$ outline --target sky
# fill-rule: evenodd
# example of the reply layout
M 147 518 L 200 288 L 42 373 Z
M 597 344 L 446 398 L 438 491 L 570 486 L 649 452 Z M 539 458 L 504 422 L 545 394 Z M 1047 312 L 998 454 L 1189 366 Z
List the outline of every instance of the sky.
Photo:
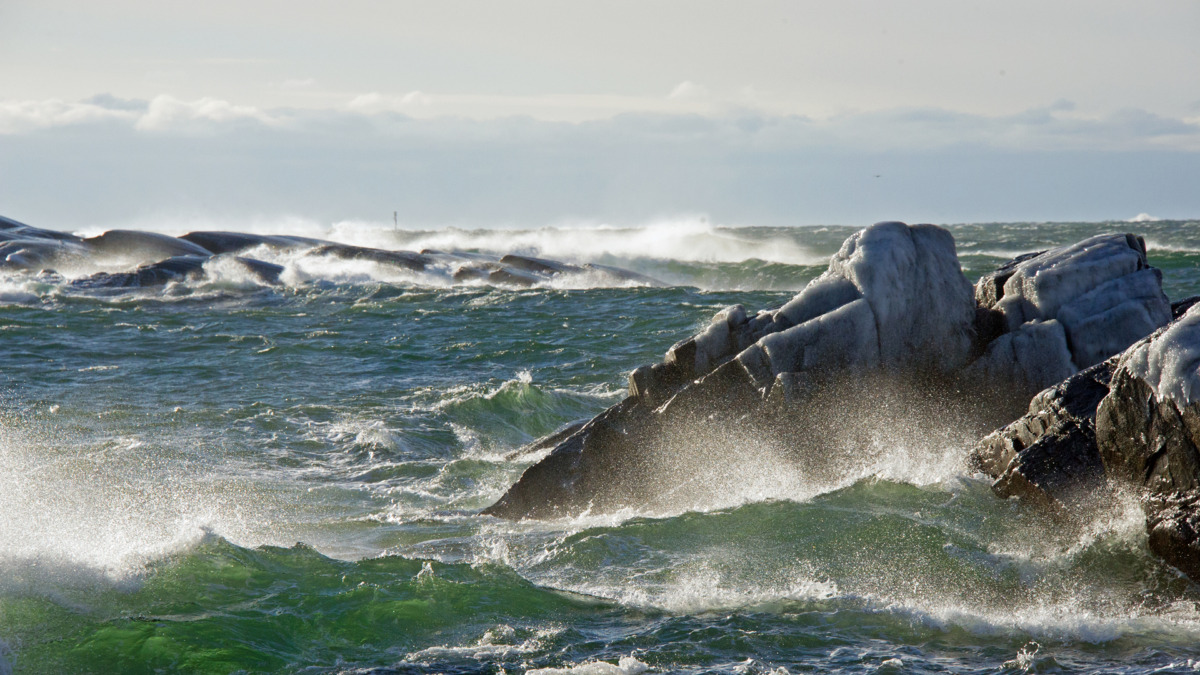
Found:
M 729 225 L 863 224 L 885 219 L 934 222 L 1128 219 L 1143 213 L 1165 218 L 1200 217 L 1200 4 L 1193 0 L 1056 2 L 942 0 L 809 2 L 543 1 L 210 0 L 203 3 L 141 0 L 0 0 L 0 213 L 36 225 L 66 229 L 208 219 L 214 222 L 284 219 L 391 221 L 394 211 L 406 226 L 541 226 L 575 222 L 624 224 L 697 217 Z

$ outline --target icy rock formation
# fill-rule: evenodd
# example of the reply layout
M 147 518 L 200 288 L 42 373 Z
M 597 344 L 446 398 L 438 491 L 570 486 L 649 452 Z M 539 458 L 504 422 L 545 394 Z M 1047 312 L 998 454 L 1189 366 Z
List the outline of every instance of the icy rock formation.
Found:
M 1193 306 L 1171 325 L 1130 348 L 1121 356 L 1108 395 L 1099 406 L 1096 423 L 1098 446 L 1110 479 L 1139 488 L 1145 495 L 1150 550 L 1200 582 L 1200 468 L 1200 306 Z
M 638 467 L 660 460 L 661 439 L 682 428 L 699 434 L 707 427 L 714 437 L 748 417 L 768 414 L 773 400 L 793 403 L 832 378 L 875 372 L 950 375 L 967 363 L 973 346 L 974 290 L 961 272 L 950 233 L 935 226 L 884 222 L 853 234 L 832 258 L 828 270 L 782 307 L 750 317 L 740 304 L 719 312 L 702 332 L 671 347 L 662 363 L 639 368 L 630 375 L 630 397 L 602 414 L 558 445 L 543 461 L 535 465 L 486 513 L 513 518 L 567 515 L 589 508 L 604 509 L 637 502 L 647 480 Z
M 996 381 L 1007 376 L 1013 386 L 1035 392 L 1108 358 L 1172 319 L 1171 307 L 1161 289 L 1161 273 L 1147 264 L 1144 240 L 1130 233 L 1095 236 L 1075 244 L 1019 257 L 981 279 L 975 287 L 980 310 L 976 325 L 977 333 L 988 342 L 984 353 L 968 370 L 981 378 Z
M 828 269 L 792 300 L 776 310 L 749 317 L 740 304 L 720 312 L 703 332 L 671 347 L 662 363 L 637 369 L 630 377 L 630 393 L 655 408 L 682 387 L 724 365 L 723 378 L 739 378 L 765 396 L 784 373 L 854 369 L 927 370 L 950 373 L 964 366 L 972 348 L 975 308 L 972 287 L 963 275 L 956 256 L 953 238 L 946 230 L 930 225 L 909 226 L 898 222 L 881 222 L 852 235 L 832 258 Z
M 865 412 L 827 401 L 831 394 L 865 397 L 887 380 L 907 391 L 958 403 L 978 418 L 964 422 L 968 427 L 1024 407 L 1037 390 L 1062 382 L 1033 401 L 1025 418 L 994 434 L 974 455 L 976 466 L 994 476 L 998 494 L 1022 496 L 1058 508 L 1102 481 L 1103 471 L 1095 444 L 1094 418 L 1114 365 L 1103 361 L 1171 319 L 1171 308 L 1161 290 L 1158 272 L 1147 265 L 1143 240 L 1133 235 L 1106 235 L 1012 260 L 971 287 L 961 272 L 950 233 L 934 226 L 885 222 L 853 234 L 833 257 L 827 270 L 784 306 L 751 316 L 740 304 L 721 311 L 702 332 L 671 347 L 662 362 L 640 367 L 630 375 L 629 397 L 564 439 L 484 513 L 513 518 L 555 516 L 636 504 L 652 492 L 643 468 L 680 462 L 667 446 L 681 435 L 700 440 L 706 453 L 720 453 L 730 434 L 769 432 L 802 455 L 822 447 L 822 433 L 848 431 L 855 419 L 832 420 Z

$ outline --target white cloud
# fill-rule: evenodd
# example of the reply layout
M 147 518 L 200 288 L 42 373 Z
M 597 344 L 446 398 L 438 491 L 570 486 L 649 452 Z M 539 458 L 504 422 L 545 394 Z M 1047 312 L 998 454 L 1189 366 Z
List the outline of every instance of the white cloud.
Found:
M 138 112 L 111 108 L 90 101 L 66 102 L 56 98 L 38 101 L 0 101 L 0 134 L 15 134 L 44 128 L 69 126 L 109 121 L 133 121 L 138 117 Z
M 1100 116 L 1082 114 L 1067 100 L 1009 115 L 979 115 L 934 108 L 910 108 L 844 113 L 821 118 L 771 114 L 749 107 L 720 109 L 703 102 L 684 102 L 685 97 L 698 95 L 699 86 L 686 81 L 679 97 L 657 99 L 657 105 L 636 113 L 618 113 L 631 107 L 629 101 L 567 96 L 517 97 L 430 95 L 417 90 L 402 94 L 366 93 L 332 109 L 264 109 L 209 97 L 189 101 L 162 94 L 147 102 L 103 94 L 79 101 L 0 101 L 0 134 L 19 134 L 41 129 L 100 124 L 123 126 L 147 133 L 211 134 L 252 124 L 284 129 L 296 134 L 335 129 L 340 122 L 369 117 L 377 130 L 433 142 L 450 132 L 464 142 L 492 142 L 508 134 L 542 134 L 562 123 L 531 116 L 530 110 L 560 109 L 567 127 L 582 125 L 642 135 L 655 142 L 699 143 L 775 151 L 814 149 L 921 152 L 967 145 L 1009 150 L 1065 151 L 1121 151 L 1144 150 L 1200 151 L 1200 120 L 1166 117 L 1135 108 Z M 479 117 L 468 114 L 483 107 L 505 114 Z M 433 124 L 440 119 L 472 120 L 471 124 Z M 423 121 L 422 125 L 403 124 L 404 119 Z M 518 125 L 503 120 L 522 120 Z
M 184 101 L 168 95 L 160 95 L 151 100 L 145 114 L 138 118 L 134 126 L 138 131 L 210 131 L 214 123 L 225 123 L 243 120 L 252 120 L 266 124 L 273 124 L 276 120 L 266 113 L 252 106 L 235 105 L 223 100 L 207 97 L 192 101 Z
M 412 91 L 402 95 L 385 95 L 378 92 L 373 92 L 357 96 L 346 103 L 346 108 L 354 112 L 365 114 L 375 114 L 383 112 L 393 112 L 410 113 L 417 109 L 430 106 L 434 101 L 433 97 L 418 91 Z
M 709 90 L 705 87 L 688 80 L 680 83 L 674 87 L 668 95 L 669 99 L 703 99 L 709 97 Z

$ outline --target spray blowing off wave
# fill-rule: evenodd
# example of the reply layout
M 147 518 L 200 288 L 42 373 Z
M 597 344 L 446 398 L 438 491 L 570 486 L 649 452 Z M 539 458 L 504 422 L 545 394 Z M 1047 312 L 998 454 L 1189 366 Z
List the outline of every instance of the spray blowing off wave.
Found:
M 569 223 L 536 228 L 507 227 L 503 228 L 439 227 L 435 228 L 396 227 L 390 222 L 348 220 L 327 224 L 303 218 L 287 218 L 227 221 L 208 219 L 144 220 L 120 225 L 132 229 L 178 236 L 190 231 L 223 230 L 268 235 L 280 233 L 366 247 L 419 251 L 425 249 L 473 251 L 501 255 L 508 253 L 547 257 L 579 263 L 650 258 L 691 262 L 732 263 L 751 259 L 794 265 L 809 265 L 823 262 L 828 255 L 824 250 L 817 252 L 785 230 L 720 226 L 703 217 L 685 216 L 629 226 L 588 223 Z M 86 237 L 101 234 L 105 229 L 92 227 L 77 233 Z
M 793 262 L 813 257 L 793 240 L 774 235 L 719 229 L 700 222 L 624 229 L 618 228 L 412 232 L 341 223 L 318 232 L 323 237 L 200 230 L 175 237 L 149 230 L 110 230 L 88 237 L 47 230 L 0 218 L 0 274 L 24 273 L 25 281 L 86 291 L 113 291 L 210 282 L 238 287 L 294 286 L 326 281 L 341 284 L 377 282 L 434 287 L 455 285 L 569 289 L 682 285 L 770 288 L 795 286 L 810 270 Z M 792 262 L 746 264 L 758 256 Z M 345 241 L 370 242 L 369 247 Z

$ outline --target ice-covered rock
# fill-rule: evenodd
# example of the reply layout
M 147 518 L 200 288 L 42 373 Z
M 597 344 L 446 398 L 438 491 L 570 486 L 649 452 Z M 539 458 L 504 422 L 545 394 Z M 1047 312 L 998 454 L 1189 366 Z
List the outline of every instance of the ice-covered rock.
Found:
M 1053 383 L 1062 381 L 1076 372 L 1064 328 L 1058 321 L 1052 319 L 1047 321 L 1030 321 L 1012 332 L 1002 334 L 991 342 L 982 356 L 973 362 L 966 370 L 968 376 L 979 381 L 992 382 L 997 386 L 1008 387 L 1034 393 Z
M 936 226 L 885 222 L 853 234 L 832 258 L 828 270 L 782 307 L 752 316 L 739 304 L 723 310 L 698 334 L 671 347 L 662 363 L 640 367 L 630 375 L 630 396 L 556 447 L 547 458 L 530 468 L 497 504 L 485 513 L 515 518 L 574 513 L 587 508 L 602 509 L 635 502 L 648 481 L 639 467 L 671 460 L 660 455 L 680 433 L 698 435 L 718 447 L 734 426 L 754 426 L 750 419 L 762 419 L 780 401 L 795 405 L 806 392 L 817 392 L 824 383 L 873 374 L 949 376 L 964 365 L 972 352 L 975 311 L 974 289 L 961 272 L 951 234 Z M 783 389 L 772 396 L 777 381 Z
M 993 488 L 1000 496 L 1015 496 L 1057 512 L 1104 496 L 1102 477 L 1141 496 L 1146 513 L 1150 549 L 1200 582 L 1200 432 L 1200 305 L 1193 304 L 1174 322 L 1130 346 L 1127 350 L 1036 395 L 1026 416 L 985 438 L 971 455 L 974 467 L 996 478 Z
M 975 293 L 979 306 L 975 327 L 985 353 L 968 368 L 975 376 L 1006 382 L 1031 394 L 1110 357 L 1172 320 L 1171 306 L 1161 289 L 1161 273 L 1147 263 L 1144 241 L 1133 234 L 1098 235 L 1075 244 L 1018 257 L 977 281 Z
M 1200 306 L 1193 305 L 1172 324 L 1131 347 L 1120 357 L 1108 394 L 1099 407 L 1096 421 L 1098 446 L 1109 478 L 1129 486 L 1145 495 L 1150 550 L 1200 582 L 1200 394 Z
M 1121 356 L 1110 387 L 1110 393 L 1100 405 L 1097 416 L 1098 443 L 1109 475 L 1155 493 L 1163 494 L 1200 488 L 1200 306 L 1194 306 L 1169 326 L 1133 346 Z
M 1106 359 L 1171 319 L 1171 308 L 1163 295 L 1158 272 L 1147 265 L 1143 241 L 1134 235 L 1108 235 L 1016 258 L 971 286 L 961 272 L 951 234 L 936 226 L 884 222 L 854 233 L 831 259 L 828 269 L 782 307 L 752 315 L 739 304 L 721 311 L 697 334 L 672 346 L 662 362 L 637 368 L 630 376 L 629 397 L 559 444 L 544 461 L 533 466 L 488 513 L 515 518 L 636 504 L 648 485 L 644 467 L 674 463 L 680 437 L 703 439 L 704 453 L 716 453 L 732 434 L 784 434 L 783 443 L 822 451 L 822 435 L 853 429 L 855 420 L 832 421 L 833 415 L 871 414 L 869 410 L 829 401 L 829 392 L 869 397 L 872 388 L 886 381 L 895 389 L 957 405 L 974 417 L 960 422 L 966 428 L 1011 418 L 1037 392 L 1061 382 L 1034 399 L 1026 416 L 991 437 L 975 454 L 976 466 L 994 476 L 999 494 L 1020 495 L 1054 508 L 1073 501 L 1103 480 L 1093 421 L 1115 363 Z
M 631 378 L 631 393 L 648 402 L 660 403 L 683 386 L 734 360 L 741 368 L 740 376 L 766 396 L 776 378 L 783 373 L 839 369 L 870 369 L 880 367 L 893 371 L 953 372 L 967 363 L 973 343 L 975 310 L 974 291 L 960 269 L 952 236 L 944 229 L 930 225 L 909 226 L 898 222 L 881 222 L 851 235 L 832 258 L 828 269 L 780 309 L 750 317 L 740 304 L 721 311 L 700 334 L 676 344 L 668 352 L 662 365 L 639 368 Z

